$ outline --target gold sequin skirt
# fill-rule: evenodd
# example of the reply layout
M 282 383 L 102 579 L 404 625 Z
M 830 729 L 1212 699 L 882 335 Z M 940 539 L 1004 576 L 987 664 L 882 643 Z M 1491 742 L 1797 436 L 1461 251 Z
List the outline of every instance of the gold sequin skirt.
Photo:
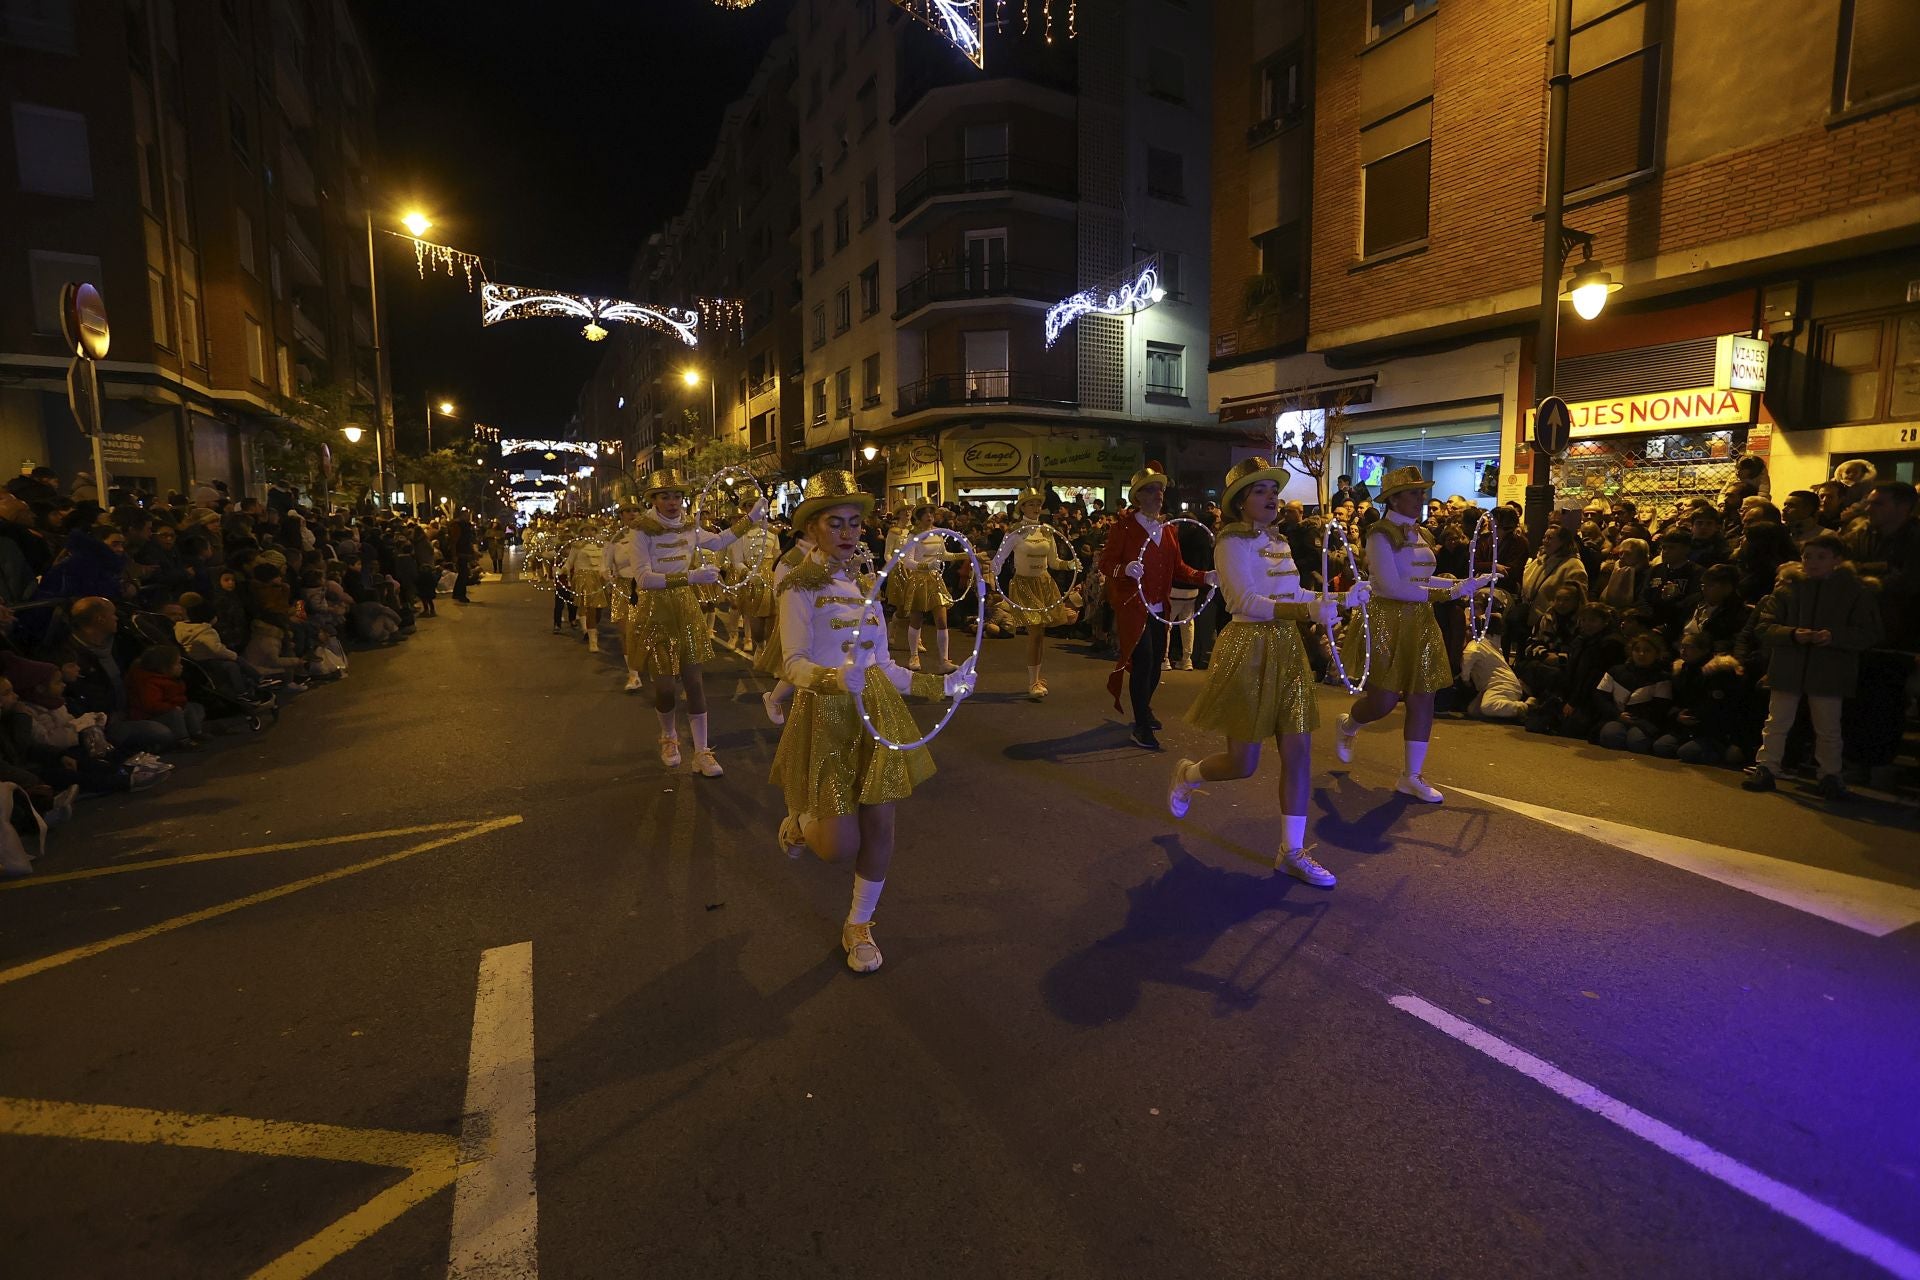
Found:
M 879 745 L 866 731 L 850 693 L 822 694 L 804 689 L 797 692 L 776 751 L 769 780 L 782 789 L 790 812 L 823 818 L 852 815 L 859 806 L 885 804 L 904 799 L 936 771 L 925 746 L 904 753 Z M 922 735 L 899 692 L 879 672 L 872 672 L 863 694 L 870 717 L 881 731 L 894 741 L 909 742 Z
M 896 611 L 917 614 L 930 614 L 936 610 L 950 606 L 954 602 L 946 588 L 943 576 L 938 570 L 905 571 L 898 570 L 889 576 L 886 589 L 886 598 Z
M 570 579 L 570 588 L 578 605 L 585 608 L 599 608 L 605 606 L 606 580 L 599 571 L 583 569 L 574 572 Z
M 677 675 L 683 665 L 707 663 L 713 656 L 710 621 L 702 611 L 693 586 L 680 586 L 661 589 L 642 589 L 632 613 L 629 654 L 639 658 L 628 665 L 644 674 Z
M 769 573 L 762 573 L 755 581 L 751 573 L 744 573 L 734 580 L 742 582 L 752 581 L 750 585 L 731 591 L 731 607 L 743 616 L 752 617 L 769 617 L 773 614 L 775 598 Z
M 623 637 L 627 634 L 630 615 L 632 608 L 630 593 L 631 579 L 616 578 L 611 583 L 609 619 L 613 625 L 620 629 Z
M 1291 621 L 1234 621 L 1219 634 L 1209 664 L 1204 687 L 1185 717 L 1190 725 L 1243 742 L 1257 743 L 1274 736 L 1312 732 L 1319 723 L 1313 676 L 1298 623 Z
M 1057 584 L 1049 573 L 1036 576 L 1014 575 L 1005 594 L 1014 607 L 1014 616 L 1024 624 L 1045 627 L 1055 607 L 1062 598 Z
M 757 650 L 751 667 L 757 672 L 778 679 L 783 678 L 784 652 L 781 640 L 781 629 L 776 618 L 773 626 L 769 628 L 767 636 Z
M 1443 635 L 1431 604 L 1424 602 L 1407 602 L 1373 597 L 1365 607 L 1372 638 L 1372 664 L 1367 686 L 1402 694 L 1437 692 L 1452 685 L 1454 678 Z M 1365 663 L 1364 630 L 1357 617 L 1350 617 L 1341 636 L 1341 655 L 1349 680 L 1358 680 Z

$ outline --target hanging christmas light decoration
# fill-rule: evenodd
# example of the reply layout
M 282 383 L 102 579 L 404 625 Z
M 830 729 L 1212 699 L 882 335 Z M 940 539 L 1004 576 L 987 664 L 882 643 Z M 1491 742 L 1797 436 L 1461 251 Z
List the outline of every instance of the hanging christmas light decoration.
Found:
M 892 0 L 895 4 L 951 43 L 977 67 L 984 66 L 985 0 Z
M 1130 315 L 1149 308 L 1165 298 L 1166 294 L 1159 282 L 1156 256 L 1134 266 L 1124 277 L 1091 286 L 1064 299 L 1049 309 L 1045 318 L 1045 345 L 1050 348 L 1066 328 L 1082 315 L 1097 314 L 1113 316 Z
M 669 307 L 655 308 L 630 302 L 487 282 L 482 287 L 482 326 L 518 319 L 550 317 L 573 317 L 588 321 L 581 333 L 590 341 L 601 341 L 609 334 L 602 322 L 636 323 L 679 337 L 687 346 L 697 346 L 700 317 L 696 311 Z
M 695 300 L 701 319 L 702 328 L 710 331 L 717 328 L 728 330 L 739 336 L 744 336 L 744 306 L 739 300 L 717 297 L 700 297 Z
M 422 279 L 430 263 L 437 272 L 443 270 L 451 279 L 459 272 L 464 274 L 467 288 L 472 291 L 476 274 L 484 283 L 486 276 L 480 257 L 445 245 L 423 240 L 417 237 L 408 237 L 412 242 L 415 254 L 417 271 Z
M 713 0 L 714 4 L 720 8 L 730 10 L 744 10 L 753 6 L 758 0 Z

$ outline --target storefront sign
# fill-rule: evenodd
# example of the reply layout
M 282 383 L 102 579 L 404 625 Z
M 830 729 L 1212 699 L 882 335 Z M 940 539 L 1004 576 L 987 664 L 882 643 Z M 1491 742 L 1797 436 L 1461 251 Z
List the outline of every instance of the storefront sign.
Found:
M 889 483 L 901 484 L 937 479 L 941 457 L 938 445 L 926 440 L 898 443 L 889 451 Z
M 144 436 L 128 433 L 104 433 L 99 437 L 103 461 L 110 463 L 125 463 L 144 464 L 146 460 Z
M 1751 422 L 1753 414 L 1751 393 L 1726 389 L 1702 388 L 1570 403 L 1572 439 L 1621 434 L 1738 425 Z M 1528 435 L 1532 434 L 1534 411 L 1527 411 Z
M 1138 441 L 1109 446 L 1101 439 L 1043 438 L 1038 443 L 1039 474 L 1044 478 L 1130 476 L 1144 465 L 1144 450 Z
M 1295 389 L 1222 402 L 1219 411 L 1219 422 L 1271 420 L 1288 410 L 1339 409 L 1371 403 L 1375 383 L 1369 380 L 1327 386 Z
M 1739 335 L 1723 335 L 1716 340 L 1715 388 L 1739 391 L 1764 392 L 1766 385 L 1769 345 L 1766 341 Z
M 950 477 L 956 481 L 1006 479 L 1024 479 L 1029 473 L 1028 441 L 1018 439 L 957 437 L 947 441 L 946 450 Z

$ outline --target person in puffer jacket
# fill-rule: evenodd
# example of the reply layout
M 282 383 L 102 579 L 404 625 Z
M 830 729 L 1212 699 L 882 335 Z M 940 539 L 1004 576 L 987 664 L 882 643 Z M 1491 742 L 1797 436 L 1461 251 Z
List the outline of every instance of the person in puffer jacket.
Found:
M 1747 680 L 1736 659 L 1728 654 L 1714 652 L 1709 636 L 1691 627 L 1683 633 L 1673 671 L 1674 706 L 1668 717 L 1667 731 L 1652 744 L 1653 755 L 1696 764 L 1743 764 L 1751 750 L 1747 709 Z
M 1600 681 L 1594 697 L 1603 718 L 1595 741 L 1603 747 L 1646 753 L 1662 730 L 1671 707 L 1673 691 L 1666 644 L 1655 631 L 1634 636 L 1627 645 L 1627 660 L 1610 668 Z

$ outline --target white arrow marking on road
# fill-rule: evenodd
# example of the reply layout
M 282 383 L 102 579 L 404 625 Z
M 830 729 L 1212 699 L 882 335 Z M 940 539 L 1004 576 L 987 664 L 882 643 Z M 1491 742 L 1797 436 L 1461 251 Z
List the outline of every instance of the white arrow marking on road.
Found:
M 532 1280 L 538 1271 L 535 1171 L 535 1092 L 531 941 L 487 950 L 481 957 L 453 1209 L 449 1280 Z
M 1455 786 L 1450 790 L 1647 858 L 1667 864 L 1878 938 L 1920 922 L 1920 890 L 1904 886 L 1803 864 L 1536 805 Z
M 1841 1248 L 1880 1267 L 1902 1280 L 1920 1280 L 1920 1253 L 1829 1206 L 1766 1175 L 1611 1096 L 1539 1058 L 1415 995 L 1390 996 L 1389 1003 L 1492 1059 L 1515 1070 L 1576 1105 L 1600 1117 L 1798 1223 Z

